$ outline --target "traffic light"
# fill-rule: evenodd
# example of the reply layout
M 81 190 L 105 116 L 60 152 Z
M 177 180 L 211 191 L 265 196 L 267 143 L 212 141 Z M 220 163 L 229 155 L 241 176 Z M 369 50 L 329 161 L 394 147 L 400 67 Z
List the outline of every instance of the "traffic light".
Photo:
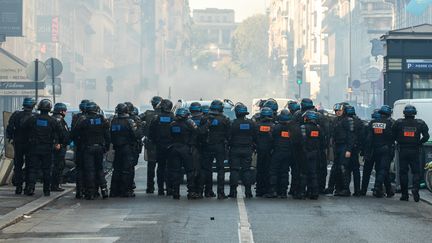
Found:
M 297 84 L 300 85 L 303 83 L 303 71 L 297 71 Z
M 107 92 L 113 92 L 113 78 L 110 76 L 109 75 L 106 79 L 106 88 Z

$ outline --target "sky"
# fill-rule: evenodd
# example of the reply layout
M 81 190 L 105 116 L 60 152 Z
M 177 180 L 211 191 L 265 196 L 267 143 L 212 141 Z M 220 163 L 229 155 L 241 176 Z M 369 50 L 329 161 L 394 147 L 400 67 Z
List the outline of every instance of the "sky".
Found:
M 240 22 L 248 17 L 252 16 L 252 15 L 261 13 L 264 14 L 267 0 L 189 0 L 191 9 L 217 8 L 234 9 L 236 16 L 236 22 Z

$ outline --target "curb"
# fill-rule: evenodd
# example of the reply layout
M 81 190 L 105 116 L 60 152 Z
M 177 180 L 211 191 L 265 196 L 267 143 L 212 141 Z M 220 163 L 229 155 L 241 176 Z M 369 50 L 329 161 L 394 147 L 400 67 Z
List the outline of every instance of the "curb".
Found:
M 52 202 L 65 195 L 71 192 L 76 188 L 74 187 L 70 187 L 72 188 L 68 188 L 64 191 L 59 193 L 52 193 L 50 197 L 46 197 L 42 196 L 39 198 L 21 207 L 16 209 L 1 217 L 0 218 L 0 230 L 2 230 L 12 225 L 17 223 L 22 220 L 25 216 L 30 215 Z

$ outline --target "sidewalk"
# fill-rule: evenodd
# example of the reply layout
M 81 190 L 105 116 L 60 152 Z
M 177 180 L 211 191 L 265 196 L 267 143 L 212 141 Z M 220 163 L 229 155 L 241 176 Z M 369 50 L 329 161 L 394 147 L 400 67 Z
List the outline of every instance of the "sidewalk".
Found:
M 430 191 L 426 189 L 422 189 L 421 191 L 420 189 L 420 197 L 421 201 L 425 201 L 424 202 L 429 204 L 432 205 L 432 192 L 430 192 Z
M 28 215 L 34 212 L 55 200 L 64 195 L 74 190 L 75 187 L 72 185 L 67 185 L 63 187 L 67 190 L 60 192 L 51 192 L 51 196 L 47 197 L 43 196 L 42 188 L 41 184 L 36 187 L 35 196 L 15 195 L 15 187 L 11 186 L 0 186 L 0 230 L 9 226 L 17 222 L 22 219 L 26 215 Z

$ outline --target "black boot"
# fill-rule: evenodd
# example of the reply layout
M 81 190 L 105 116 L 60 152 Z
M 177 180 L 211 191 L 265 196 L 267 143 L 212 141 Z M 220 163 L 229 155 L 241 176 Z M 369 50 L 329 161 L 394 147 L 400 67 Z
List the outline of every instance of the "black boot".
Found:
M 381 189 L 377 188 L 375 188 L 373 192 L 373 196 L 377 198 L 381 198 L 385 196 L 384 195 Z
M 17 195 L 21 195 L 23 191 L 22 185 L 18 185 L 20 186 L 16 186 L 15 194 Z
M 409 201 L 409 197 L 408 194 L 402 194 L 401 198 L 400 196 L 400 201 Z
M 106 186 L 105 187 L 101 187 L 101 194 L 103 199 L 104 199 L 108 198 L 109 194 L 108 196 L 108 190 Z
M 43 194 L 44 192 L 44 196 L 50 196 L 50 191 L 48 190 L 44 190 Z
M 163 189 L 159 189 L 158 192 L 159 197 L 160 196 L 164 196 L 165 194 L 165 193 Z
M 211 198 L 216 197 L 215 193 L 212 191 L 209 191 L 205 192 L 205 197 L 207 198 Z
M 35 188 L 33 187 L 28 187 L 30 188 L 26 188 L 25 193 L 25 195 L 29 196 L 33 196 L 34 194 Z
M 227 199 L 227 195 L 226 197 L 225 193 L 221 192 L 222 193 L 218 193 L 217 198 L 218 199 L 220 200 Z
M 412 191 L 414 201 L 417 202 L 419 202 L 420 198 L 419 191 L 414 189 Z
M 228 196 L 230 198 L 236 198 L 237 196 L 237 186 L 233 187 L 235 186 L 231 186 L 230 188 L 230 192 Z
M 248 198 L 248 199 L 253 197 L 251 187 L 249 186 L 245 186 L 245 197 Z
M 154 188 L 147 187 L 149 188 L 146 189 L 146 193 L 149 194 L 153 194 L 154 192 Z

